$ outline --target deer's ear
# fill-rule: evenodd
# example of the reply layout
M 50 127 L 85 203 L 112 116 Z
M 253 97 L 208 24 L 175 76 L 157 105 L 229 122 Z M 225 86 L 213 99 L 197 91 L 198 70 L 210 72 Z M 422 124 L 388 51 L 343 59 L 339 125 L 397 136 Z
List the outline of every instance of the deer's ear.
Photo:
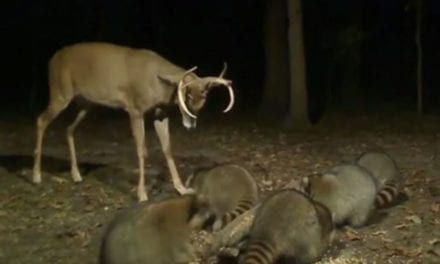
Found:
M 158 74 L 158 79 L 167 84 L 168 85 L 170 85 L 177 86 L 182 79 L 182 75 L 163 74 L 159 75 Z M 183 82 L 186 83 L 193 81 L 195 79 L 193 76 L 187 75 L 183 77 Z
M 162 74 L 157 76 L 160 81 L 168 85 L 173 86 L 177 86 L 180 80 L 180 76 L 173 75 L 167 74 Z

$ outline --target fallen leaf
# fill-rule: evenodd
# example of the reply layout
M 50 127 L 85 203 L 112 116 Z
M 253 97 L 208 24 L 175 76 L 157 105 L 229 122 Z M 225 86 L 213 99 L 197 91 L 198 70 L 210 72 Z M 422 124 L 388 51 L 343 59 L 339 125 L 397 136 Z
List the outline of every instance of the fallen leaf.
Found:
M 429 244 L 433 245 L 438 244 L 440 245 L 440 239 L 435 238 L 430 240 L 429 239 Z
M 387 238 L 381 238 L 381 241 L 385 243 L 392 243 L 395 241 L 393 239 Z
M 413 250 L 410 250 L 407 255 L 407 256 L 411 257 L 415 257 L 421 255 L 423 252 L 423 247 L 421 246 Z
M 406 223 L 400 223 L 402 224 L 395 225 L 394 228 L 399 230 L 406 229 L 409 227 Z
M 87 205 L 84 207 L 84 211 L 86 212 L 90 212 L 94 211 L 94 209 L 93 205 L 89 205 L 91 204 Z
M 422 223 L 422 219 L 417 215 L 410 215 L 412 216 L 407 216 L 406 219 L 416 224 L 420 224 Z
M 69 181 L 64 178 L 59 177 L 55 176 L 53 176 L 52 175 L 51 180 L 59 184 L 63 184 L 68 182 Z
M 411 178 L 413 178 L 419 176 L 424 173 L 424 170 L 422 169 L 414 169 L 411 173 Z
M 264 186 L 269 186 L 273 185 L 273 181 L 271 180 L 263 180 L 262 183 Z
M 440 210 L 440 204 L 438 203 L 434 204 L 432 204 L 430 208 L 433 213 L 438 213 Z
M 431 247 L 427 252 L 437 256 L 440 257 L 440 240 L 438 239 L 432 239 L 434 240 L 430 240 L 429 243 L 431 246 Z
M 409 197 L 413 197 L 414 193 L 414 190 L 412 188 L 408 187 L 404 187 L 404 193 Z
M 415 248 L 417 249 L 412 249 L 405 247 L 401 246 L 399 246 L 393 249 L 397 254 L 408 257 L 415 257 L 421 255 L 423 252 L 423 248 L 422 246 Z
M 353 229 L 349 228 L 350 229 L 346 229 L 345 234 L 346 238 L 350 241 L 362 240 L 361 239 L 362 237 L 360 236 L 358 232 Z
M 80 239 L 83 240 L 82 245 L 81 243 L 81 247 L 88 247 L 90 243 L 91 239 L 90 233 L 85 231 L 80 234 Z
M 386 233 L 386 231 L 382 230 L 380 230 L 378 231 L 374 232 L 371 234 L 376 236 L 377 235 L 385 235 Z

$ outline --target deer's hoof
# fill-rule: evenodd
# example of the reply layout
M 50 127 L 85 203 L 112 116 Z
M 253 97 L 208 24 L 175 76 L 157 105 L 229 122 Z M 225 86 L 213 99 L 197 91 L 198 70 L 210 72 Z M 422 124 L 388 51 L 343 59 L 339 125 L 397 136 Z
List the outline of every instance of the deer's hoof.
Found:
M 32 182 L 36 184 L 40 184 L 42 182 L 41 177 L 41 173 L 33 173 L 32 180 Z
M 179 193 L 179 194 L 183 195 L 188 194 L 194 194 L 196 193 L 194 189 L 190 188 L 184 188 L 178 189 L 176 188 Z
M 139 202 L 146 202 L 148 201 L 148 197 L 144 191 L 143 193 L 140 193 L 138 194 L 138 198 Z
M 82 178 L 79 172 L 79 171 L 76 170 L 71 172 L 73 181 L 76 183 L 81 182 L 82 180 Z

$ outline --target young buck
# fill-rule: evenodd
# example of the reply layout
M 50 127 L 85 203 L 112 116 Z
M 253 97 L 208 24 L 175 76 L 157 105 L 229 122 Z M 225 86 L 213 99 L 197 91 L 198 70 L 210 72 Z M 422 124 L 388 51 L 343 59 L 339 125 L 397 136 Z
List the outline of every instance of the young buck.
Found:
M 145 137 L 143 113 L 152 109 L 157 114 L 162 113 L 170 105 L 177 104 L 181 112 L 183 124 L 187 129 L 195 128 L 198 113 L 205 103 L 207 95 L 211 88 L 215 86 L 222 86 L 227 88 L 230 96 L 229 104 L 223 112 L 228 112 L 234 104 L 234 93 L 231 85 L 232 81 L 223 78 L 227 68 L 226 63 L 219 77 L 198 77 L 194 72 L 197 67 L 186 70 L 172 63 L 151 50 L 137 49 L 105 43 L 81 43 L 63 48 L 54 54 L 49 63 L 49 75 L 50 97 L 49 104 L 46 110 L 37 118 L 36 143 L 34 154 L 33 183 L 41 183 L 41 161 L 42 143 L 45 130 L 52 120 L 76 97 L 80 96 L 88 101 L 110 107 L 124 109 L 130 117 L 132 134 L 135 140 L 139 169 L 139 178 L 137 192 L 139 201 L 147 201 L 148 197 L 145 187 L 144 173 Z M 187 192 L 178 174 L 171 150 L 168 122 L 168 118 L 164 117 L 154 121 L 154 126 L 167 162 L 175 189 L 182 194 Z M 77 126 L 87 114 L 87 110 L 82 109 L 67 130 L 67 137 L 71 160 L 71 170 L 73 181 L 78 183 L 82 180 L 77 164 L 73 134 Z

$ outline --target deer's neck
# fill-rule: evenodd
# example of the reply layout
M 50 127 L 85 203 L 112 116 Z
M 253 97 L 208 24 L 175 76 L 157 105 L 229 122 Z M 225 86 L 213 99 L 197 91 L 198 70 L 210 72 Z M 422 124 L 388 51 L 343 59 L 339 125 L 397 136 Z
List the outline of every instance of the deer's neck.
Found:
M 168 89 L 170 90 L 165 92 L 166 94 L 165 99 L 154 107 L 154 118 L 158 120 L 162 120 L 168 117 L 169 115 L 170 109 L 178 102 L 177 97 L 177 86 L 176 88 Z
M 168 116 L 169 109 L 177 104 L 178 104 L 177 91 L 178 88 L 177 85 L 160 85 L 155 89 L 161 89 L 154 92 L 161 95 L 159 100 L 155 102 L 154 108 L 156 113 L 160 113 L 159 115 L 155 114 L 156 118 L 162 119 Z M 165 71 L 180 78 L 180 74 L 182 77 L 185 71 L 184 69 L 172 64 L 171 63 Z

